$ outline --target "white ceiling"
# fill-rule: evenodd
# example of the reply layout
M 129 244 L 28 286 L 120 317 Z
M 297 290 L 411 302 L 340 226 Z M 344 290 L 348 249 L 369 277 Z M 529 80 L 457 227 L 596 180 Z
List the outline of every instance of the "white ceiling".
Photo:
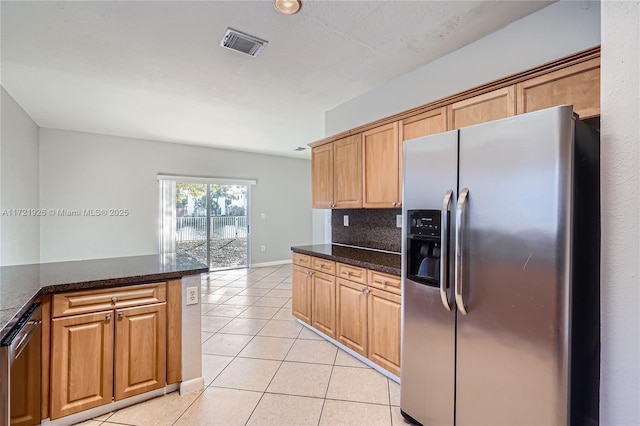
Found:
M 1 1 L 1 44 L 2 85 L 41 127 L 72 130 L 308 158 L 308 152 L 296 153 L 293 149 L 324 137 L 324 112 L 383 83 L 457 49 L 549 4 L 541 1 L 355 1 L 304 0 L 300 13 L 287 17 L 276 12 L 271 1 L 105 1 Z M 217 46 L 228 26 L 269 41 L 268 45 L 258 58 L 252 58 Z

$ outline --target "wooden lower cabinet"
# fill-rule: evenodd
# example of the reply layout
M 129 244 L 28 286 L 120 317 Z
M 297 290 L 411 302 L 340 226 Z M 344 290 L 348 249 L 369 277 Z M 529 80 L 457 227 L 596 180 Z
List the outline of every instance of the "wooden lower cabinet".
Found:
M 368 358 L 395 374 L 400 376 L 400 348 L 401 326 L 401 296 L 373 288 L 370 288 L 368 295 Z
M 295 265 L 292 268 L 292 315 L 301 320 L 311 325 L 312 317 L 312 307 L 311 302 L 312 298 L 311 287 L 311 270 Z
M 312 318 L 311 325 L 330 337 L 335 339 L 336 305 L 336 277 L 328 274 L 312 271 L 311 278 L 312 300 Z
M 164 282 L 112 289 L 110 294 L 104 290 L 66 293 L 54 296 L 52 303 L 53 318 L 51 322 L 51 368 L 49 416 L 52 420 L 164 387 L 167 383 L 167 306 Z M 66 313 L 73 309 L 87 311 L 89 302 L 103 307 L 106 303 L 102 299 L 108 300 L 113 308 L 107 310 L 56 317 L 56 313 Z M 174 313 L 172 321 L 182 321 Z M 181 324 L 171 324 L 170 328 L 180 328 Z M 131 306 L 137 300 L 140 306 Z M 171 300 L 174 305 L 181 301 Z
M 351 349 L 367 357 L 377 364 L 395 374 L 400 376 L 401 297 L 402 296 L 361 284 L 338 278 L 337 283 L 337 340 Z
M 114 325 L 113 310 L 53 319 L 52 324 L 52 353 L 51 360 L 53 367 L 51 373 L 51 397 L 50 416 L 52 420 L 111 402 L 113 391 L 113 357 Z
M 400 376 L 401 302 L 400 277 L 338 262 L 327 266 L 327 270 L 335 270 L 335 275 L 296 265 L 304 259 L 297 253 L 293 253 L 294 263 L 292 277 L 292 312 L 295 317 L 305 322 L 324 334 L 374 362 L 395 375 Z M 303 261 L 320 270 L 322 263 L 332 262 L 316 257 L 311 256 Z
M 166 302 L 153 305 L 116 310 L 116 337 L 115 341 L 114 390 L 115 401 L 164 387 L 166 382 Z
M 341 343 L 360 354 L 367 357 L 367 302 L 366 285 L 361 284 L 338 278 L 337 281 L 337 340 Z

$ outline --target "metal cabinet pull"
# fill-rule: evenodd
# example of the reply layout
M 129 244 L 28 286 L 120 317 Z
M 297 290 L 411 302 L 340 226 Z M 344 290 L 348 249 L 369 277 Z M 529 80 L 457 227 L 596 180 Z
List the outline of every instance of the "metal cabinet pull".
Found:
M 351 271 L 347 271 L 344 273 L 348 276 L 349 276 L 353 273 Z
M 460 313 L 464 315 L 468 314 L 464 305 L 462 273 L 463 255 L 463 245 L 464 221 L 465 217 L 467 200 L 469 193 L 468 188 L 464 188 L 460 193 L 456 209 L 456 235 L 455 258 L 455 296 L 457 307 Z
M 117 301 L 117 297 L 113 296 L 111 299 L 112 304 L 113 303 L 116 303 Z
M 105 320 L 108 321 L 111 319 L 111 314 L 106 314 L 105 316 Z
M 448 261 L 449 253 L 448 243 L 449 233 L 449 211 L 450 213 L 453 194 L 453 190 L 448 190 L 445 195 L 443 201 L 441 215 L 441 256 L 440 279 L 440 294 L 442 303 L 448 311 L 451 311 L 451 305 L 449 295 L 447 290 L 447 286 L 449 278 L 448 270 L 449 260 Z
M 123 318 L 124 317 L 124 313 L 122 312 L 118 312 L 118 316 L 119 318 Z

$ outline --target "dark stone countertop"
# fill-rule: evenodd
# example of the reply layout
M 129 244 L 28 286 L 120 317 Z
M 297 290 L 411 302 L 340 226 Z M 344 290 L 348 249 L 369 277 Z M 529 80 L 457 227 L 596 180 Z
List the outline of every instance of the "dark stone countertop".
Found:
M 317 245 L 299 246 L 291 247 L 292 251 L 352 265 L 399 276 L 401 275 L 401 254 L 386 253 L 360 248 L 349 247 L 331 244 L 325 244 L 323 245 Z
M 6 266 L 0 267 L 0 339 L 6 334 L 17 320 L 26 310 L 34 298 L 41 295 L 78 290 L 122 286 L 176 279 L 186 276 L 208 272 L 208 267 L 190 256 L 182 254 L 151 255 L 37 264 Z

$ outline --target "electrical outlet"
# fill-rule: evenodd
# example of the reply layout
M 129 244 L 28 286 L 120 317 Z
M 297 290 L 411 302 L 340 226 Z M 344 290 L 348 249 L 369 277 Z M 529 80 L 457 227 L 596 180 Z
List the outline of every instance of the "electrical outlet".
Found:
M 265 245 L 261 245 L 260 250 L 262 251 L 260 252 L 265 252 L 266 250 L 266 249 Z
M 349 217 L 348 215 L 344 215 L 343 218 L 343 224 L 345 227 L 349 226 Z
M 191 305 L 198 304 L 198 288 L 196 287 L 188 287 L 187 290 L 187 300 L 186 305 Z
M 402 228 L 402 215 L 396 215 L 396 227 L 401 228 Z

